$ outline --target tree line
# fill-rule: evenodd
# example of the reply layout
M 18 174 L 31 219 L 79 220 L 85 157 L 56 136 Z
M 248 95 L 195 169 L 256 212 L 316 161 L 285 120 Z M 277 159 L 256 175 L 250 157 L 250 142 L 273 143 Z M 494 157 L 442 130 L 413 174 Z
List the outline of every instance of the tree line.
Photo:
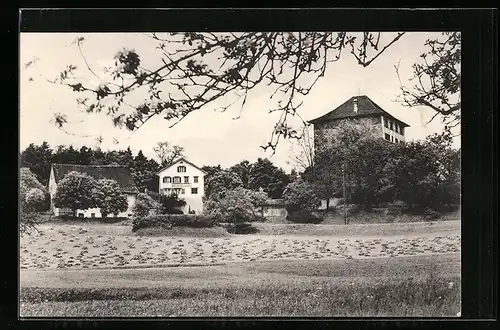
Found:
M 158 159 L 146 157 L 141 149 L 135 157 L 130 148 L 123 150 L 113 150 L 105 151 L 98 148 L 94 149 L 84 146 L 79 149 L 69 146 L 59 146 L 52 148 L 46 141 L 39 145 L 31 144 L 21 152 L 20 163 L 21 167 L 29 168 L 36 178 L 43 186 L 47 187 L 49 182 L 51 165 L 53 163 L 87 165 L 121 165 L 130 169 L 135 183 L 139 191 L 158 192 L 159 184 L 156 173 L 163 167 L 171 163 L 176 157 L 183 156 L 183 147 L 172 145 L 167 142 L 160 142 L 154 149 Z M 256 191 L 261 189 L 271 198 L 281 198 L 285 188 L 296 175 L 295 171 L 287 175 L 284 170 L 276 166 L 267 158 L 259 158 L 254 163 L 244 160 L 228 168 L 223 168 L 219 165 L 215 166 L 202 166 L 203 170 L 207 172 L 205 179 L 205 188 L 207 198 L 213 190 L 220 190 L 222 186 L 231 187 L 239 186 Z
M 106 151 L 99 148 L 94 149 L 84 146 L 79 149 L 69 146 L 62 145 L 52 148 L 45 140 L 42 144 L 38 145 L 32 143 L 26 149 L 21 152 L 20 163 L 21 167 L 26 167 L 30 169 L 43 186 L 48 186 L 50 175 L 51 163 L 86 165 L 121 165 L 130 169 L 137 187 L 141 192 L 145 189 L 156 191 L 158 190 L 158 182 L 154 178 L 155 174 L 160 168 L 161 164 L 154 159 L 146 157 L 140 149 L 135 157 L 130 148 L 123 150 L 114 150 Z
M 428 211 L 439 212 L 460 203 L 461 188 L 460 183 L 460 149 L 452 149 L 452 134 L 448 131 L 431 135 L 427 139 L 402 143 L 390 143 L 379 136 L 379 132 L 366 120 L 340 122 L 336 129 L 327 133 L 321 144 L 316 147 L 314 161 L 303 173 L 304 180 L 314 185 L 315 194 L 321 199 L 328 200 L 335 197 L 340 197 L 367 210 L 384 203 L 404 202 L 409 211 L 418 212 Z

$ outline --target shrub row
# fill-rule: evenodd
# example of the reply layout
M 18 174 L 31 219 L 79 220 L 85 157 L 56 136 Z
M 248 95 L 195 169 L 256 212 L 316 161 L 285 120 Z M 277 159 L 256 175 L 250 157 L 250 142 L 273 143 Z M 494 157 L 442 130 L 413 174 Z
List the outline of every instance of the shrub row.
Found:
M 295 211 L 289 212 L 287 216 L 287 220 L 296 223 L 307 223 L 316 224 L 320 223 L 324 220 L 322 216 L 318 216 L 309 211 L 303 210 L 298 210 L 300 211 Z
M 202 228 L 213 227 L 217 223 L 217 219 L 212 216 L 203 215 L 183 214 L 168 214 L 166 215 L 153 215 L 145 217 L 140 217 L 134 218 L 133 223 L 132 231 L 134 232 L 142 228 L 146 228 L 159 227 L 167 229 L 174 227 L 183 227 Z

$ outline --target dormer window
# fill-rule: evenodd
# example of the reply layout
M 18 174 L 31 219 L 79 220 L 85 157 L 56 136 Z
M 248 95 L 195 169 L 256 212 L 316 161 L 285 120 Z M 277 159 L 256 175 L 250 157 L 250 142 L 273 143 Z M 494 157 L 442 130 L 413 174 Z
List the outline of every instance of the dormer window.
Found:
M 184 166 L 178 166 L 177 168 L 177 172 L 180 173 L 185 173 L 186 171 L 186 167 Z

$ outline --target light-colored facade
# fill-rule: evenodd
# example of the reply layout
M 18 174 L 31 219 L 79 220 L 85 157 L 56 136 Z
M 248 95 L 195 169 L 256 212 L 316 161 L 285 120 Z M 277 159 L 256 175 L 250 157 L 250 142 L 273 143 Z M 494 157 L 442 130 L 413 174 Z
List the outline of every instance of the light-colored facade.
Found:
M 180 158 L 171 165 L 161 170 L 156 174 L 159 176 L 159 193 L 167 195 L 176 194 L 181 199 L 185 201 L 186 205 L 180 209 L 185 214 L 194 212 L 196 214 L 202 213 L 203 209 L 203 203 L 202 198 L 204 195 L 204 177 L 206 173 L 197 166 L 188 161 L 184 158 Z
M 392 142 L 397 143 L 401 143 L 405 142 L 405 126 L 400 123 L 399 121 L 387 116 L 380 116 L 380 121 L 382 137 L 386 140 Z

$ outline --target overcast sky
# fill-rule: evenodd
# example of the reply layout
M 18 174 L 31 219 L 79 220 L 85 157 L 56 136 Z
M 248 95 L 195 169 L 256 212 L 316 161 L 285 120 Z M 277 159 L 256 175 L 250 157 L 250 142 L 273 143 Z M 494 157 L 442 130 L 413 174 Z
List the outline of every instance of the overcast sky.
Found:
M 240 109 L 238 105 L 222 113 L 217 110 L 228 102 L 214 103 L 208 108 L 189 114 L 187 118 L 173 128 L 161 116 L 149 122 L 133 134 L 125 129 L 114 128 L 109 117 L 103 114 L 95 115 L 82 114 L 77 108 L 75 99 L 78 95 L 66 88 L 48 83 L 40 75 L 53 79 L 67 64 L 75 64 L 79 69 L 76 73 L 83 78 L 86 74 L 85 65 L 77 47 L 72 43 L 78 35 L 86 38 L 82 45 L 89 64 L 98 72 L 105 66 L 111 65 L 115 53 L 124 47 L 134 49 L 138 52 L 146 66 L 153 67 L 159 60 L 156 41 L 141 33 L 76 34 L 72 33 L 22 33 L 20 46 L 21 56 L 21 67 L 36 56 L 37 61 L 33 67 L 21 69 L 20 96 L 20 146 L 21 150 L 31 143 L 39 144 L 46 140 L 51 146 L 66 145 L 96 147 L 96 136 L 103 136 L 102 149 L 125 149 L 129 145 L 135 155 L 141 149 L 149 158 L 154 156 L 153 147 L 160 141 L 167 141 L 183 146 L 188 159 L 201 166 L 220 164 L 226 168 L 244 159 L 253 161 L 260 157 L 270 157 L 271 151 L 265 152 L 259 147 L 268 141 L 278 116 L 268 114 L 268 110 L 276 106 L 275 101 L 269 99 L 271 91 L 260 88 L 249 94 L 242 117 L 236 120 L 232 119 L 239 114 Z M 365 69 L 358 65 L 346 52 L 340 61 L 329 65 L 326 74 L 308 96 L 304 97 L 300 115 L 306 120 L 315 118 L 332 110 L 351 97 L 358 94 L 366 95 L 387 111 L 410 125 L 406 130 L 407 140 L 419 139 L 443 129 L 439 118 L 426 125 L 433 114 L 432 110 L 424 108 L 407 108 L 394 101 L 399 92 L 399 83 L 393 66 L 400 61 L 400 73 L 405 83 L 411 75 L 411 66 L 424 50 L 424 41 L 436 35 L 429 33 L 408 33 Z M 287 141 L 282 141 L 271 161 L 289 171 L 290 147 Z M 70 123 L 65 128 L 72 136 L 58 130 L 51 121 L 56 112 L 67 114 Z M 461 141 L 457 137 L 454 147 L 459 147 Z M 89 83 L 93 82 L 89 75 L 85 77 Z M 116 138 L 119 144 L 112 142 Z

